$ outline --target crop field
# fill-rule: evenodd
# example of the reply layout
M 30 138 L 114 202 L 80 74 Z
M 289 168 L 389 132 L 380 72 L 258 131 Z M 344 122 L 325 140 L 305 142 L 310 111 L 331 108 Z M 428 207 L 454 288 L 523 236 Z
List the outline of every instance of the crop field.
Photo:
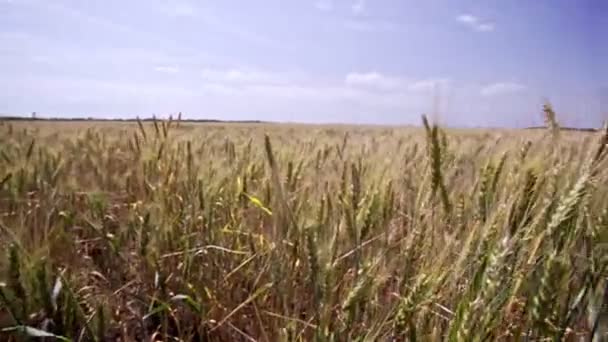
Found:
M 1 121 L 0 133 L 0 340 L 19 341 L 32 337 L 76 341 L 372 341 L 605 340 L 608 336 L 608 131 L 588 132 L 564 131 L 553 125 L 541 130 L 475 129 L 444 129 L 421 119 L 422 127 L 210 123 L 202 124 L 169 120 L 138 122 L 84 122 Z

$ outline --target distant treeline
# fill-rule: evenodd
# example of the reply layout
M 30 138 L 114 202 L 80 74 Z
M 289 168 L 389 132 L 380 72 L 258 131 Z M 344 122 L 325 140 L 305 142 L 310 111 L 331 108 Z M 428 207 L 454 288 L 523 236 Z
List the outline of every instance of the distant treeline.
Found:
M 589 132 L 597 132 L 598 130 L 599 129 L 591 128 L 583 128 L 565 127 L 560 127 L 560 130 L 566 131 L 570 131 Z M 535 126 L 533 127 L 528 127 L 524 129 L 547 129 L 546 127 L 542 126 Z
M 139 120 L 143 122 L 170 120 L 167 118 L 158 118 L 154 117 L 140 118 L 94 118 L 90 117 L 82 118 L 35 117 L 15 116 L 0 116 L 0 121 L 42 121 L 65 122 L 93 121 L 108 122 L 136 122 Z M 257 120 L 229 120 L 207 119 L 183 119 L 172 118 L 173 121 L 178 121 L 186 123 L 218 123 L 263 124 L 267 124 L 272 122 Z M 599 129 L 591 128 L 560 127 L 560 130 L 567 131 L 590 132 L 597 132 Z M 533 130 L 546 129 L 546 126 L 533 126 L 524 128 L 524 129 Z
M 54 121 L 58 122 L 75 121 L 91 121 L 114 122 L 137 122 L 138 120 L 144 122 L 170 120 L 167 118 L 157 118 L 153 117 L 143 118 L 94 118 L 90 117 L 86 118 L 62 118 L 52 117 L 48 118 L 40 117 L 32 118 L 34 117 L 12 116 L 0 116 L 0 121 Z M 173 121 L 178 121 L 188 123 L 240 123 L 255 124 L 268 123 L 268 122 L 257 120 L 229 120 L 207 119 L 180 119 L 172 118 Z

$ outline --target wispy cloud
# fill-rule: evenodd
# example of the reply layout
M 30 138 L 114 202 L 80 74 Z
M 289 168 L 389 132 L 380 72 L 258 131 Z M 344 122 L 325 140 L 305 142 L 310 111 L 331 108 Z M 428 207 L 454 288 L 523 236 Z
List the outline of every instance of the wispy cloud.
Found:
M 204 80 L 208 82 L 237 85 L 275 85 L 288 83 L 288 78 L 280 73 L 271 72 L 247 69 L 245 68 L 219 69 L 213 69 L 210 68 L 202 70 L 201 75 Z
M 439 88 L 445 88 L 449 86 L 450 80 L 446 78 L 432 78 L 430 79 L 426 79 L 412 82 L 408 85 L 408 89 L 414 91 L 433 91 Z
M 395 75 L 387 75 L 376 72 L 352 72 L 347 74 L 344 81 L 345 85 L 351 88 L 363 89 L 384 92 L 396 92 L 404 94 L 408 93 L 420 95 L 421 92 L 425 92 L 442 91 L 450 87 L 451 83 L 450 79 L 445 77 L 420 79 L 415 79 L 403 77 Z
M 403 93 L 415 93 L 439 90 L 443 90 L 451 85 L 450 79 L 445 77 L 418 79 L 407 78 L 395 75 L 387 75 L 372 71 L 373 72 L 352 72 L 346 75 L 344 82 L 347 86 L 354 88 L 371 89 L 390 92 L 395 91 Z
M 494 83 L 486 86 L 481 89 L 480 94 L 483 96 L 495 96 L 499 95 L 510 94 L 520 92 L 528 88 L 524 85 L 519 83 L 507 82 L 501 82 L 497 83 Z
M 156 10 L 168 16 L 178 19 L 183 19 L 192 18 L 196 19 L 197 23 L 221 34 L 229 35 L 240 40 L 258 45 L 269 46 L 277 46 L 276 41 L 266 35 L 262 34 L 251 28 L 242 26 L 239 22 L 230 19 L 229 14 L 223 13 L 201 1 L 184 0 L 174 1 L 165 0 L 156 7 Z
M 344 22 L 344 27 L 349 30 L 357 31 L 362 32 L 396 32 L 401 30 L 401 27 L 397 24 L 391 22 L 385 21 L 356 20 L 348 20 Z
M 401 79 L 380 74 L 381 73 L 374 72 L 360 73 L 354 72 L 346 75 L 345 80 L 345 85 L 352 87 L 361 87 L 385 90 L 397 89 L 403 85 L 403 83 Z
M 495 27 L 494 24 L 490 23 L 485 23 L 477 26 L 477 30 L 484 32 L 486 32 L 493 31 Z
M 356 15 L 359 15 L 364 13 L 366 9 L 366 1 L 364 0 L 355 0 L 351 7 L 352 12 Z
M 166 13 L 170 16 L 177 17 L 191 17 L 195 16 L 196 12 L 195 7 L 188 3 L 176 2 L 165 2 L 161 7 L 162 11 Z
M 227 17 L 206 8 L 205 10 L 197 14 L 197 18 L 200 18 L 202 24 L 218 31 L 232 36 L 238 39 L 258 45 L 269 46 L 276 46 L 278 43 L 273 38 L 241 25 L 230 20 Z
M 315 8 L 316 8 L 321 11 L 326 11 L 324 12 L 331 11 L 333 8 L 333 4 L 332 0 L 317 0 L 314 4 Z
M 117 22 L 109 18 L 95 14 L 91 14 L 90 12 L 58 1 L 54 2 L 49 1 L 47 2 L 36 2 L 36 5 L 44 6 L 44 8 L 47 12 L 51 12 L 63 20 L 78 21 L 80 25 L 87 26 L 94 26 L 115 32 L 119 32 L 126 35 L 131 35 L 144 36 L 146 35 L 136 28 L 123 24 Z
M 457 17 L 456 20 L 466 26 L 475 31 L 482 32 L 489 32 L 495 30 L 495 25 L 488 21 L 483 20 L 476 16 L 469 14 L 462 14 Z
M 175 66 L 166 66 L 162 65 L 164 66 L 158 66 L 154 67 L 154 70 L 161 73 L 172 74 L 178 73 L 180 71 L 179 67 Z

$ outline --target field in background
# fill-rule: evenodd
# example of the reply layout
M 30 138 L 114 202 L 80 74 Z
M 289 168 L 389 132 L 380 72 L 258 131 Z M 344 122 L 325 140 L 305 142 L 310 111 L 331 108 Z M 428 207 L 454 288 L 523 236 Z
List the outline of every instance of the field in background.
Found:
M 546 130 L 443 130 L 437 127 L 415 128 L 257 124 L 198 124 L 166 121 L 144 122 L 0 122 L 0 254 L 0 335 L 0 339 L 53 334 L 74 340 L 142 340 L 145 336 L 158 339 L 272 341 L 422 340 L 481 341 L 496 339 L 587 338 L 606 334 L 608 295 L 608 173 L 605 153 L 608 132 L 592 133 Z

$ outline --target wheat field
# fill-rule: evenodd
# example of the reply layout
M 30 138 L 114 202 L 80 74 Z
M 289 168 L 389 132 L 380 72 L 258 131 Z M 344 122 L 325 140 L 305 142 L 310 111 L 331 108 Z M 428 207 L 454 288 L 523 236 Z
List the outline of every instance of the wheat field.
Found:
M 607 340 L 608 323 L 608 176 L 606 152 L 608 131 L 589 133 L 561 131 L 550 124 L 547 130 L 469 129 L 443 129 L 422 119 L 423 127 L 255 124 L 199 124 L 166 119 L 152 122 L 0 122 L 0 340 L 19 341 L 33 336 L 66 341 L 370 341 Z

